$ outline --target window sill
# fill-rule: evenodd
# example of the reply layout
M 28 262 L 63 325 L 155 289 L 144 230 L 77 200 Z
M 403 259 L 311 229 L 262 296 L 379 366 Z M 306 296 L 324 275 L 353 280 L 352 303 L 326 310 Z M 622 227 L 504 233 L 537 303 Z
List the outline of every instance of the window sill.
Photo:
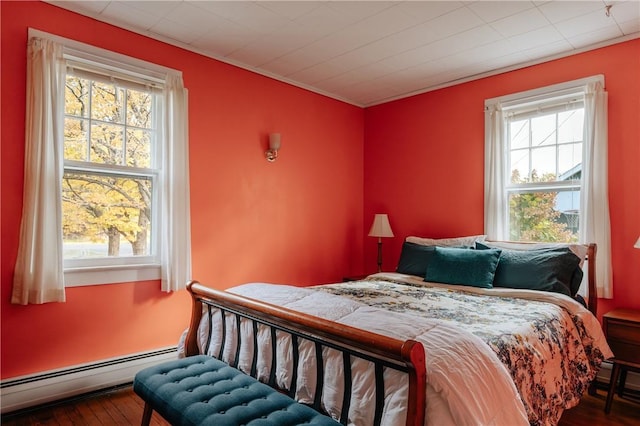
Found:
M 135 265 L 127 266 L 105 267 L 82 268 L 66 269 L 64 273 L 65 279 L 65 287 L 75 287 L 141 281 L 156 280 L 161 278 L 161 269 L 160 265 L 152 264 L 146 265 Z

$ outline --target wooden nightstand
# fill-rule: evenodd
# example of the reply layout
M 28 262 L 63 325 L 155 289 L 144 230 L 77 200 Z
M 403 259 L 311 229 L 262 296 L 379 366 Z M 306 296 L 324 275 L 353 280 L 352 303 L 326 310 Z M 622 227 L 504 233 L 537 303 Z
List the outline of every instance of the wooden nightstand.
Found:
M 604 332 L 610 347 L 614 354 L 612 371 L 609 386 L 605 407 L 605 414 L 610 412 L 616 383 L 622 370 L 623 374 L 620 381 L 619 393 L 623 393 L 627 370 L 629 368 L 636 369 L 640 368 L 640 310 L 628 309 L 616 309 L 603 315 L 603 324 Z

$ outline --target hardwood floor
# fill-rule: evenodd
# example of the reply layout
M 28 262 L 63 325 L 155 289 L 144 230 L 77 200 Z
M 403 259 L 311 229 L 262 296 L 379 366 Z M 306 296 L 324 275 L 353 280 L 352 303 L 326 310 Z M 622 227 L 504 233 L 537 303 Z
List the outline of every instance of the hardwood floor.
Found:
M 116 425 L 139 425 L 142 417 L 144 402 L 135 394 L 130 386 L 126 386 L 63 401 L 47 405 L 39 408 L 29 409 L 3 416 L 0 420 L 1 426 L 34 425 L 79 425 L 83 426 Z M 165 426 L 169 424 L 155 412 L 150 423 L 155 426 Z
M 604 409 L 606 397 L 606 390 L 599 389 L 596 396 L 585 394 L 578 406 L 564 412 L 558 426 L 581 426 L 585 425 L 598 426 L 602 425 L 611 426 L 640 426 L 640 402 L 636 400 L 633 401 L 626 398 L 620 398 L 615 394 L 610 414 L 604 414 Z
M 130 385 L 86 396 L 63 401 L 45 406 L 5 415 L 0 418 L 0 423 L 5 426 L 28 425 L 79 425 L 83 426 L 104 425 L 135 425 L 140 424 L 144 403 L 133 391 Z M 578 406 L 565 412 L 558 426 L 598 426 L 602 425 L 611 426 L 640 426 L 640 403 L 615 397 L 612 408 L 611 413 L 607 415 L 603 411 L 606 395 L 603 390 L 599 390 L 596 396 L 585 395 Z M 165 426 L 169 425 L 155 412 L 150 423 L 156 426 Z

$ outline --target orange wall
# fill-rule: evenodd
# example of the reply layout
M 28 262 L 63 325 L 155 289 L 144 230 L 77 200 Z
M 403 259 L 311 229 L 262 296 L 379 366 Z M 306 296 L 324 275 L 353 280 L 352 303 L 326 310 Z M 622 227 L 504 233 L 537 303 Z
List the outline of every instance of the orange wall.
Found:
M 363 110 L 46 4 L 4 1 L 0 3 L 1 27 L 1 228 L 1 378 L 7 378 L 172 345 L 186 325 L 190 307 L 186 293 L 163 294 L 157 282 L 128 283 L 67 289 L 67 303 L 23 307 L 9 304 L 22 201 L 22 170 L 24 159 L 24 127 L 27 30 L 29 26 L 183 71 L 185 83 L 189 90 L 192 235 L 194 278 L 218 288 L 256 280 L 304 285 L 336 281 L 345 274 L 376 270 L 375 240 L 365 236 L 374 213 L 388 212 L 396 237 L 384 241 L 385 270 L 395 268 L 403 236 L 410 234 L 448 236 L 483 232 L 483 99 L 601 73 L 605 75 L 609 94 L 610 180 L 615 298 L 600 305 L 601 313 L 615 306 L 640 307 L 640 251 L 630 248 L 640 232 L 638 219 L 640 175 L 636 165 L 640 159 L 640 81 L 640 40 L 633 41 Z M 282 148 L 278 162 L 269 165 L 263 157 L 268 132 L 282 132 Z
M 363 110 L 325 97 L 39 2 L 0 2 L 1 7 L 1 205 L 1 377 L 12 377 L 176 344 L 189 316 L 190 304 L 187 293 L 162 294 L 158 282 L 127 283 L 67 289 L 67 302 L 24 307 L 9 304 L 13 271 L 17 251 L 23 184 L 26 58 L 27 30 L 28 26 L 183 71 L 184 82 L 189 91 L 189 114 L 193 267 L 193 277 L 212 287 L 222 288 L 248 281 L 275 281 L 301 285 L 337 281 L 346 273 L 358 272 L 362 267 L 363 214 Z M 264 160 L 268 132 L 282 133 L 282 148 L 275 164 Z
M 640 307 L 640 250 L 631 248 L 640 234 L 640 167 L 640 39 L 608 47 L 396 101 L 367 109 L 365 113 L 365 133 L 364 218 L 370 218 L 377 212 L 387 212 L 396 237 L 384 240 L 386 268 L 393 268 L 397 261 L 404 236 L 411 235 L 446 237 L 483 232 L 484 126 L 483 106 L 486 99 L 603 73 L 609 97 L 609 192 L 611 219 L 614 296 L 612 300 L 599 300 L 599 314 L 616 307 Z M 365 259 L 368 271 L 375 268 L 375 242 L 365 242 Z

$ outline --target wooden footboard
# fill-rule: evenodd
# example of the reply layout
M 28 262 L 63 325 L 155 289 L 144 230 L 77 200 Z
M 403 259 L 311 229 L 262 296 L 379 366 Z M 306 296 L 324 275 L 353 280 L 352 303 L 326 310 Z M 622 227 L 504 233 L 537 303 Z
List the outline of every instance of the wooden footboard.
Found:
M 402 341 L 309 315 L 226 292 L 211 289 L 193 281 L 186 286 L 192 297 L 192 312 L 191 321 L 185 344 L 186 356 L 199 355 L 198 328 L 205 313 L 212 322 L 212 312 L 219 310 L 224 314 L 220 316 L 222 333 L 219 353 L 221 358 L 225 348 L 226 321 L 235 321 L 235 354 L 228 362 L 236 368 L 242 345 L 258 346 L 257 335 L 258 327 L 269 327 L 271 339 L 271 359 L 275 361 L 277 353 L 275 341 L 277 332 L 291 335 L 291 358 L 293 362 L 291 389 L 281 389 L 295 398 L 300 344 L 301 340 L 311 341 L 315 346 L 317 384 L 313 407 L 322 412 L 322 379 L 324 375 L 323 348 L 330 348 L 341 352 L 344 375 L 344 388 L 339 422 L 347 424 L 352 394 L 351 368 L 354 359 L 361 358 L 374 364 L 376 401 L 374 424 L 381 424 L 385 396 L 384 370 L 389 368 L 407 374 L 409 384 L 406 410 L 407 416 L 406 424 L 416 426 L 424 424 L 426 397 L 426 381 L 425 354 L 422 344 L 413 340 Z M 241 322 L 248 322 L 254 333 L 246 337 L 239 331 Z M 258 350 L 254 350 L 250 371 L 245 372 L 255 377 Z M 275 367 L 276 363 L 272 362 L 269 384 L 275 386 Z M 210 322 L 207 348 L 210 344 L 212 326 Z M 243 338 L 253 340 L 243 343 Z

